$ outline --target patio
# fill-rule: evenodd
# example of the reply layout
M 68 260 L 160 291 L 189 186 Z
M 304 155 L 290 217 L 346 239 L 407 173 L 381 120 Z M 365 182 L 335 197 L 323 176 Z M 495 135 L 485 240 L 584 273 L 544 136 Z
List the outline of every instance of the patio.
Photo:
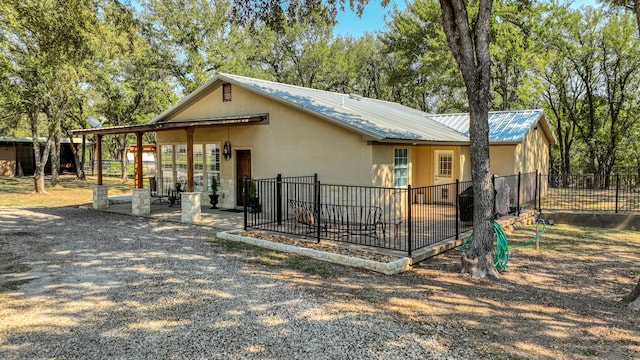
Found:
M 198 225 L 208 226 L 216 230 L 230 230 L 243 228 L 243 212 L 229 211 L 231 209 L 212 209 L 208 206 L 201 206 L 201 220 L 194 223 Z M 142 216 L 167 221 L 181 222 L 181 206 L 177 204 L 169 207 L 167 203 L 156 203 L 150 205 L 150 214 Z M 132 213 L 132 202 L 130 194 L 129 196 L 109 196 L 109 207 L 99 210 L 103 211 L 131 215 Z

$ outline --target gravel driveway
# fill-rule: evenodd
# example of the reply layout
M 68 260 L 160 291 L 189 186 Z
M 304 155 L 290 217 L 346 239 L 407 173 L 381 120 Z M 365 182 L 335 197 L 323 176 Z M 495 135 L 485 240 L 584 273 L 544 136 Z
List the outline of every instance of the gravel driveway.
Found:
M 215 229 L 75 208 L 47 208 L 21 209 L 0 207 L 0 280 L 6 284 L 8 280 L 20 280 L 24 284 L 0 292 L 0 359 L 57 359 L 86 358 L 155 359 L 159 358 L 218 359 L 290 359 L 390 359 L 459 358 L 461 354 L 438 342 L 435 337 L 418 334 L 408 322 L 386 312 L 358 311 L 342 300 L 315 294 L 280 278 L 271 274 L 269 267 L 252 265 L 239 255 L 207 241 L 214 236 Z M 466 349 L 465 357 L 473 357 L 472 349 Z

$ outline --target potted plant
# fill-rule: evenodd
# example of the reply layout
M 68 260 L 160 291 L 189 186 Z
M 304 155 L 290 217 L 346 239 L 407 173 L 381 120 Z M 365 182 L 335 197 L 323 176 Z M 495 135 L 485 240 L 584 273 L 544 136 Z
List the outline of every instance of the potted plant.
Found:
M 260 213 L 261 211 L 261 205 L 259 202 L 259 198 L 258 198 L 256 185 L 254 181 L 251 181 L 250 184 L 248 194 L 248 207 L 250 208 L 250 212 L 253 213 Z
M 212 193 L 213 194 L 209 195 L 210 199 L 210 204 L 212 205 L 210 209 L 217 209 L 217 205 L 219 197 L 218 193 L 217 195 L 218 190 L 218 186 L 217 181 L 215 177 L 212 177 L 211 187 Z
M 176 191 L 178 192 L 182 191 L 181 188 L 181 184 L 182 186 L 181 182 L 177 181 L 179 182 L 175 182 L 175 185 L 174 183 Z

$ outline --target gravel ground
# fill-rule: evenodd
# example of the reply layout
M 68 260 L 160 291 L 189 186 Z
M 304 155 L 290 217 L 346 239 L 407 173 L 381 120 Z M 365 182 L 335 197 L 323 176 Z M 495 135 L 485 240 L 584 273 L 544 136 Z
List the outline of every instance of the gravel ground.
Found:
M 312 291 L 285 280 L 282 276 L 297 277 L 298 282 L 313 282 L 313 276 L 290 270 L 274 269 L 246 261 L 242 255 L 211 243 L 215 229 L 75 208 L 40 208 L 24 209 L 0 207 L 0 285 L 0 343 L 0 359 L 91 359 L 108 358 L 131 359 L 225 359 L 229 358 L 248 359 L 354 359 L 358 358 L 381 359 L 452 359 L 481 357 L 473 348 L 458 344 L 454 346 L 432 332 L 418 328 L 394 313 L 351 304 L 348 297 L 337 297 Z

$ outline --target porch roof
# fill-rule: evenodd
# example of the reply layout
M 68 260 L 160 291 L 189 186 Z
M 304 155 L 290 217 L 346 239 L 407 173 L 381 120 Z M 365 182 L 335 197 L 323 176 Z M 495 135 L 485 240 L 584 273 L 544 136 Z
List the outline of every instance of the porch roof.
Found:
M 268 114 L 252 114 L 235 116 L 213 117 L 186 120 L 182 121 L 162 122 L 153 122 L 142 124 L 87 129 L 73 130 L 72 133 L 81 135 L 86 134 L 111 135 L 141 132 L 141 133 L 150 132 L 168 131 L 173 130 L 202 127 L 240 125 L 262 122 L 268 120 Z

